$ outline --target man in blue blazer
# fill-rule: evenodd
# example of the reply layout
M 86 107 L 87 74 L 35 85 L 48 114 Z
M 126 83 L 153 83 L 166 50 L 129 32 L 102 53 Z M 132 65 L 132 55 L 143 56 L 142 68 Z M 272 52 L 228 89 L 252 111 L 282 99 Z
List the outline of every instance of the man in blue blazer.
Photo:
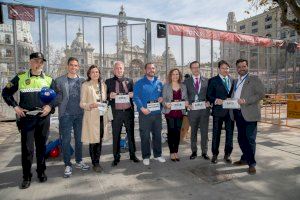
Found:
M 225 122 L 226 139 L 225 143 L 224 156 L 224 160 L 229 163 L 232 163 L 230 156 L 232 152 L 233 146 L 233 139 L 234 121 L 230 119 L 229 109 L 223 109 L 223 100 L 230 98 L 233 91 L 233 81 L 229 74 L 230 65 L 225 61 L 221 60 L 218 64 L 219 75 L 211 78 L 208 83 L 207 96 L 207 100 L 213 105 L 212 109 L 213 123 L 213 128 L 212 133 L 213 131 L 212 144 L 212 152 L 213 156 L 211 162 L 213 163 L 217 163 L 217 158 L 219 153 L 220 137 L 223 124 Z

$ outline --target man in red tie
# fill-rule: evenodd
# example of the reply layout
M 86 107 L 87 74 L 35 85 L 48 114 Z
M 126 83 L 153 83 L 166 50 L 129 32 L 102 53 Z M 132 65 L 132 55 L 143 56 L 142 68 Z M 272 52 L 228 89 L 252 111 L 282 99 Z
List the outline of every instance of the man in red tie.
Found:
M 186 84 L 188 96 L 189 104 L 189 108 L 188 115 L 189 121 L 191 128 L 191 147 L 192 153 L 189 159 L 195 159 L 197 156 L 197 133 L 200 126 L 201 138 L 201 143 L 202 157 L 207 160 L 209 160 L 209 156 L 207 155 L 208 145 L 208 127 L 210 110 L 210 106 L 206 99 L 206 94 L 208 82 L 207 78 L 202 77 L 200 73 L 200 63 L 197 61 L 195 61 L 190 64 L 190 67 L 192 74 L 191 78 L 186 79 L 184 83 Z

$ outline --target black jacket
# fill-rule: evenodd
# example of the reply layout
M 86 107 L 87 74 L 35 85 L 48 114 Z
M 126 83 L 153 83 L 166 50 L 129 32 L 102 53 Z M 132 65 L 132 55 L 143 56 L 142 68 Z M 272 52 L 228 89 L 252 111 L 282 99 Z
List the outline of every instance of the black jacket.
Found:
M 105 83 L 107 87 L 107 98 L 109 102 L 109 106 L 110 104 L 113 112 L 115 111 L 115 101 L 114 99 L 110 99 L 110 93 L 112 92 L 116 92 L 116 82 L 118 78 L 115 75 L 114 77 L 106 80 Z M 133 92 L 133 80 L 129 78 L 125 78 L 125 77 L 123 78 L 128 89 L 128 92 Z M 130 102 L 132 106 L 132 110 L 134 107 L 132 98 L 130 98 Z
M 208 85 L 206 97 L 209 102 L 213 105 L 212 112 L 212 116 L 224 117 L 229 111 L 228 109 L 224 109 L 223 110 L 222 105 L 216 105 L 214 104 L 216 99 L 218 98 L 219 99 L 226 100 L 224 99 L 230 98 L 233 91 L 234 86 L 234 82 L 233 79 L 230 78 L 231 83 L 231 87 L 229 93 L 228 93 L 224 84 L 223 81 L 219 75 L 215 76 L 208 80 Z

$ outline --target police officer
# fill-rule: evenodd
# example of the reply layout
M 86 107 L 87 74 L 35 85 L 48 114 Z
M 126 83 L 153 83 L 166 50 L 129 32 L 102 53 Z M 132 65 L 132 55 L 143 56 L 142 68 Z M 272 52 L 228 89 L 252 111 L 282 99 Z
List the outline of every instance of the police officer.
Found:
M 18 127 L 21 132 L 21 146 L 22 158 L 23 180 L 20 186 L 21 189 L 27 189 L 30 185 L 32 176 L 31 169 L 34 151 L 34 142 L 36 147 L 37 175 L 40 182 L 48 181 L 45 172 L 46 167 L 45 162 L 45 146 L 50 124 L 50 112 L 54 110 L 54 101 L 47 103 L 41 101 L 40 96 L 40 92 L 43 87 L 54 88 L 54 82 L 51 77 L 47 76 L 42 72 L 45 59 L 42 53 L 37 52 L 31 54 L 29 64 L 31 68 L 27 71 L 18 73 L 6 86 L 2 91 L 2 95 L 6 103 L 14 108 L 18 121 Z M 19 103 L 16 102 L 13 96 L 19 89 L 20 95 L 20 99 Z

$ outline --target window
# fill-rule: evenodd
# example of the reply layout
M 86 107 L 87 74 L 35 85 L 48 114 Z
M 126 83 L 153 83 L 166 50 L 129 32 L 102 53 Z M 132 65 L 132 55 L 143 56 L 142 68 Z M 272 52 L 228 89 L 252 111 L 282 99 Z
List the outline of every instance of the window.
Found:
M 240 31 L 241 30 L 245 29 L 245 25 L 241 25 L 240 27 Z
M 272 16 L 268 16 L 265 18 L 265 22 L 271 21 L 272 20 Z
M 12 51 L 8 49 L 6 51 L 6 57 L 12 57 Z
M 98 60 L 95 60 L 95 64 L 98 65 L 99 64 Z
M 268 24 L 270 25 L 265 25 L 265 29 L 269 29 L 272 28 L 272 24 Z
M 84 59 L 81 59 L 81 64 L 84 64 Z
M 271 38 L 273 36 L 269 33 L 265 35 L 267 36 L 265 37 Z
M 295 30 L 291 30 L 290 33 L 290 37 L 296 36 L 295 35 Z
M 257 27 L 256 29 L 252 29 L 252 33 L 257 33 L 258 31 Z
M 7 44 L 11 44 L 11 36 L 7 34 L 5 36 L 5 43 Z
M 252 24 L 252 26 L 256 26 L 258 23 L 258 21 L 253 21 Z
M 282 39 L 286 38 L 286 34 L 287 33 L 283 32 L 281 34 L 281 39 Z

